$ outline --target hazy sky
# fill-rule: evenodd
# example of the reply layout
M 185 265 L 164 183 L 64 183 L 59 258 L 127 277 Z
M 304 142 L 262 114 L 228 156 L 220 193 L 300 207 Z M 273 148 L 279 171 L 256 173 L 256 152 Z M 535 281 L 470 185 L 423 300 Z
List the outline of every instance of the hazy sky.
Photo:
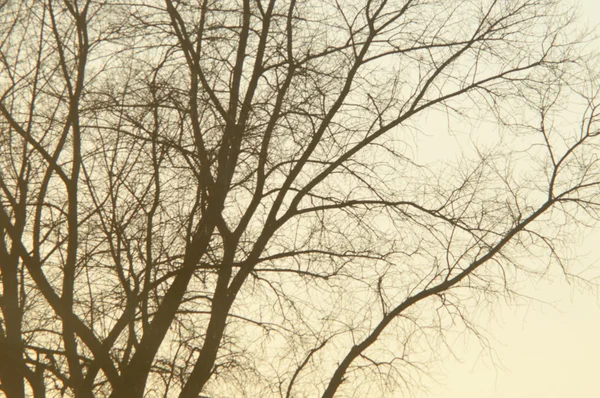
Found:
M 457 341 L 453 348 L 460 360 L 449 358 L 444 361 L 436 377 L 441 384 L 428 386 L 425 392 L 413 394 L 419 397 L 476 398 L 596 398 L 600 397 L 600 302 L 594 293 L 581 291 L 567 284 L 563 279 L 557 278 L 553 281 L 534 281 L 525 292 L 534 297 L 553 302 L 555 307 L 535 305 L 516 307 L 503 306 L 496 314 L 488 329 L 496 340 L 491 342 L 495 352 L 496 365 L 474 340 Z M 600 269 L 600 229 L 586 239 L 576 251 L 583 263 L 594 264 L 596 269 Z M 600 0 L 580 0 L 584 16 L 592 26 L 600 24 Z

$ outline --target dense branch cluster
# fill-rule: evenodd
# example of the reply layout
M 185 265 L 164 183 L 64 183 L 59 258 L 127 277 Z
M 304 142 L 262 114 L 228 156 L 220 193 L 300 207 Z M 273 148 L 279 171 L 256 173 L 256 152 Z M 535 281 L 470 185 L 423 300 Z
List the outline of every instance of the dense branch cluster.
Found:
M 519 275 L 542 274 L 555 264 L 570 278 L 568 259 L 561 250 L 574 230 L 591 225 L 599 215 L 598 104 L 593 59 L 572 27 L 573 15 L 559 0 L 323 0 L 151 0 L 124 2 L 90 0 L 0 1 L 0 328 L 0 389 L 8 398 L 29 396 L 196 397 L 202 394 L 216 397 L 391 396 L 417 384 L 451 331 L 478 330 L 472 316 L 501 295 L 509 297 Z M 442 164 L 431 160 L 452 149 L 435 145 L 449 127 L 472 130 L 461 151 Z

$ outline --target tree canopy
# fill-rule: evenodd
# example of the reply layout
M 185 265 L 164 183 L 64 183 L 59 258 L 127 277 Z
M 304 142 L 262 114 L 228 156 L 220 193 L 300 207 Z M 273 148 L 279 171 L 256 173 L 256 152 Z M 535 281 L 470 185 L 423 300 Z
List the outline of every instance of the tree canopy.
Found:
M 500 298 L 515 298 L 514 284 L 524 276 L 543 275 L 554 267 L 574 279 L 568 249 L 599 217 L 600 187 L 597 65 L 586 35 L 575 27 L 575 12 L 559 0 L 179 0 L 109 1 L 91 0 L 0 1 L 0 389 L 8 398 L 58 396 L 93 397 L 272 397 L 395 396 L 406 394 L 447 348 L 446 334 L 468 332 L 485 339 L 476 319 Z M 446 146 L 448 131 L 456 132 L 458 147 Z

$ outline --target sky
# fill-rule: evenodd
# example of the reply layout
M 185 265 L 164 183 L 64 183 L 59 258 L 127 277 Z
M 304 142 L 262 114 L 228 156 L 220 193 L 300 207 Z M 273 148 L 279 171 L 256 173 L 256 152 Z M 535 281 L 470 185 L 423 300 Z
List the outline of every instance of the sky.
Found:
M 490 342 L 493 351 L 492 356 L 471 337 L 454 342 L 453 347 L 456 358 L 448 357 L 440 365 L 434 381 L 426 381 L 424 390 L 413 392 L 413 396 L 420 398 L 476 398 L 561 398 L 565 397 L 600 398 L 600 299 L 597 292 L 581 289 L 567 283 L 563 278 L 558 277 L 550 281 L 543 280 L 533 281 L 525 289 L 524 293 L 554 305 L 542 305 L 534 302 L 518 307 L 506 305 L 500 306 L 500 310 L 492 315 L 486 332 L 494 338 Z M 580 261 L 600 271 L 600 228 L 584 238 L 575 250 Z M 580 0 L 584 18 L 593 26 L 600 25 L 600 0 Z

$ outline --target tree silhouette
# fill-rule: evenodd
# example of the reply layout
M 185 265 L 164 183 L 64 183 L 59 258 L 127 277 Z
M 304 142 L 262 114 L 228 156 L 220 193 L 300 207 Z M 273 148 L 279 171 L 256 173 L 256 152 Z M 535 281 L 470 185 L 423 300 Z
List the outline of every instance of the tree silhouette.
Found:
M 597 82 L 581 36 L 573 28 L 573 12 L 556 0 L 238 1 L 181 0 L 116 2 L 93 0 L 3 1 L 0 6 L 0 262 L 1 272 L 0 387 L 8 398 L 30 396 L 122 397 L 273 396 L 387 396 L 417 384 L 450 330 L 469 330 L 479 335 L 473 316 L 501 296 L 510 298 L 519 275 L 542 274 L 555 265 L 571 278 L 565 251 L 575 229 L 588 227 L 598 216 L 599 195 Z M 446 150 L 424 136 L 442 137 L 447 126 L 472 130 L 471 143 L 444 163 L 422 158 Z M 582 105 L 579 120 L 564 114 L 574 102 Z

